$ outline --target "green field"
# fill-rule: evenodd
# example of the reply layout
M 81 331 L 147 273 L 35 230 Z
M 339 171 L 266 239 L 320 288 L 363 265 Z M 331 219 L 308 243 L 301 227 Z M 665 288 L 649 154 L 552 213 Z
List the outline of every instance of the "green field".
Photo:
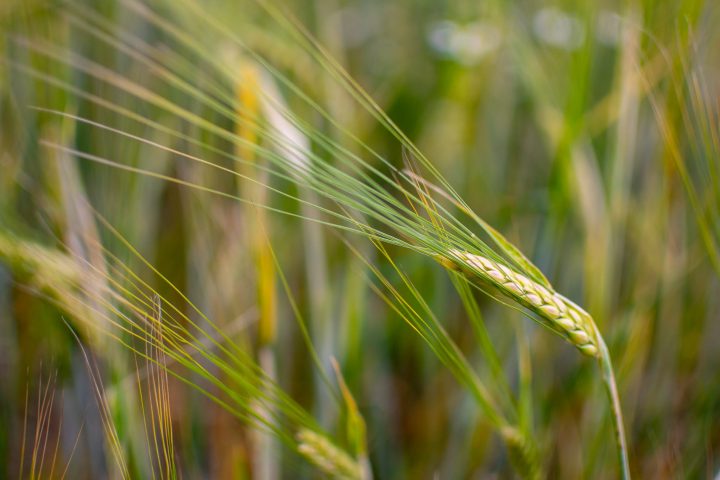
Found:
M 0 478 L 135 479 L 541 479 L 720 478 L 720 3 L 700 0 L 487 0 L 1 0 L 0 16 Z

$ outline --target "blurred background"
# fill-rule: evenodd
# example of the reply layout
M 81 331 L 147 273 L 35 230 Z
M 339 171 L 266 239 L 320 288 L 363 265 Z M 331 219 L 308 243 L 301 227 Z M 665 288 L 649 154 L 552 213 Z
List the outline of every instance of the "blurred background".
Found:
M 253 362 L 342 447 L 353 448 L 344 431 L 354 409 L 338 393 L 333 357 L 365 423 L 367 459 L 375 478 L 515 478 L 506 451 L 472 397 L 403 317 L 379 296 L 373 268 L 400 289 L 405 274 L 482 381 L 498 374 L 481 351 L 466 310 L 446 271 L 432 259 L 392 245 L 387 248 L 395 266 L 363 237 L 308 220 L 330 218 L 315 205 L 333 206 L 285 178 L 269 175 L 261 152 L 246 146 L 268 141 L 237 119 L 261 110 L 277 133 L 323 156 L 322 141 L 331 141 L 376 167 L 405 165 L 398 139 L 295 33 L 304 28 L 430 160 L 470 207 L 523 251 L 562 293 L 592 313 L 613 355 L 628 436 L 632 472 L 639 478 L 713 478 L 720 473 L 720 154 L 718 120 L 720 10 L 713 1 L 542 1 L 280 0 L 269 5 L 248 1 L 82 1 L 4 0 L 0 8 L 0 478 L 54 478 L 315 478 L 319 474 L 277 434 L 258 436 L 251 420 L 207 396 L 234 396 L 212 383 L 203 394 L 204 368 L 219 378 L 229 374 L 209 355 L 176 378 L 155 367 L 174 363 L 163 349 L 187 347 L 181 340 L 133 344 L 131 331 L 118 332 L 109 310 L 132 296 L 134 283 L 149 291 L 142 316 L 169 309 L 208 332 L 207 352 L 241 351 Z M 512 394 L 529 382 L 522 399 L 545 478 L 619 478 L 607 405 L 596 364 L 513 309 L 477 291 L 472 294 Z M 275 99 L 305 124 L 304 130 L 285 125 L 248 85 L 277 91 Z M 253 386 L 233 400 L 262 416 L 268 412 L 253 405 Z M 116 280 L 116 296 L 103 305 L 100 292 Z M 237 168 L 229 158 L 234 155 L 249 160 Z M 89 266 L 104 282 L 83 274 Z M 187 154 L 223 167 L 212 169 Z M 235 145 L 226 132 L 248 141 Z M 272 207 L 266 211 L 237 198 Z

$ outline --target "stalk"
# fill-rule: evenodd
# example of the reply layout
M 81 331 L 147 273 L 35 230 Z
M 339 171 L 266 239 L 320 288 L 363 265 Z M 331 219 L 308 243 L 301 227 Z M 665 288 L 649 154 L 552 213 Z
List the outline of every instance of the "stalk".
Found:
M 277 302 L 275 288 L 275 270 L 272 251 L 267 238 L 269 227 L 266 210 L 251 207 L 246 210 L 246 224 L 252 228 L 248 238 L 256 270 L 256 298 L 260 312 L 258 327 L 258 359 L 260 367 L 272 382 L 277 381 L 276 362 L 274 347 L 277 335 Z M 260 73 L 252 63 L 241 62 L 236 88 L 238 106 L 237 110 L 238 118 L 242 119 L 248 117 L 252 119 L 259 114 L 260 106 L 258 87 L 260 80 Z M 277 447 L 271 434 L 257 429 L 254 436 L 253 465 L 253 477 L 258 480 L 273 480 L 279 478 L 279 470 L 277 466 Z M 238 180 L 237 189 L 241 194 L 245 189 L 249 198 L 261 203 L 266 202 L 267 194 L 266 185 L 268 181 L 263 171 L 258 168 L 254 150 L 246 146 L 236 145 L 237 157 L 250 161 L 248 165 L 235 164 L 238 172 L 263 179 L 260 183 L 243 185 Z M 257 130 L 239 121 L 236 130 L 237 136 L 247 141 L 247 145 L 256 145 L 260 140 Z M 264 419 L 271 423 L 274 412 L 259 401 L 255 407 L 258 414 Z M 273 394 L 271 390 L 264 386 L 262 393 L 265 397 Z
M 602 337 L 598 334 L 597 336 L 600 349 L 600 356 L 598 360 L 602 372 L 603 382 L 611 405 L 613 426 L 616 439 L 616 446 L 618 458 L 620 464 L 623 480 L 630 480 L 629 460 L 622 411 L 616 382 L 609 351 Z

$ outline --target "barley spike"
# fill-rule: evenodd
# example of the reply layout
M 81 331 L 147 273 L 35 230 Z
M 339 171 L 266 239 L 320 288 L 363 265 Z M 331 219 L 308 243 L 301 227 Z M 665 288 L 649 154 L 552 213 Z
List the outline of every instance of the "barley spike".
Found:
M 333 444 L 325 437 L 308 429 L 302 429 L 297 436 L 299 453 L 301 454 L 320 470 L 329 476 L 336 479 L 351 480 L 360 480 L 362 477 L 362 469 L 359 463 L 352 458 L 345 452 Z
M 441 260 L 443 264 L 473 275 L 497 288 L 501 293 L 534 312 L 551 328 L 559 333 L 583 353 L 588 356 L 599 357 L 599 352 L 594 323 L 590 315 L 579 307 L 567 299 L 508 267 L 483 256 L 454 249 L 449 252 L 449 257 Z

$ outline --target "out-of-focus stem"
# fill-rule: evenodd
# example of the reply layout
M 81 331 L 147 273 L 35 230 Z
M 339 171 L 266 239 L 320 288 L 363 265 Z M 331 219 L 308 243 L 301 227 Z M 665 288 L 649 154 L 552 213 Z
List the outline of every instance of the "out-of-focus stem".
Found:
M 248 238 L 256 274 L 256 298 L 259 308 L 258 335 L 258 354 L 260 366 L 271 381 L 276 381 L 276 361 L 273 347 L 276 339 L 277 307 L 275 287 L 275 269 L 271 247 L 268 243 L 267 231 L 269 227 L 265 210 L 257 207 L 250 207 L 246 212 L 247 225 L 253 224 Z M 237 85 L 238 114 L 253 120 L 259 115 L 260 109 L 259 91 L 260 73 L 254 65 L 247 63 L 242 65 Z M 272 480 L 278 477 L 275 439 L 268 433 L 257 430 L 254 435 L 252 462 L 254 479 L 262 480 Z M 269 179 L 265 178 L 256 183 L 238 184 L 238 190 L 246 194 L 254 204 L 263 205 L 267 200 L 267 191 L 264 186 Z M 251 127 L 252 121 L 245 124 L 238 124 L 236 134 L 250 144 L 258 143 L 257 131 Z M 236 155 L 243 160 L 248 161 L 254 157 L 254 149 L 237 144 Z M 255 176 L 263 175 L 259 170 L 250 166 L 242 168 L 240 163 L 236 163 L 242 175 Z M 257 404 L 257 413 L 263 418 L 268 419 L 273 415 L 266 406 Z M 262 392 L 266 395 L 271 392 Z

